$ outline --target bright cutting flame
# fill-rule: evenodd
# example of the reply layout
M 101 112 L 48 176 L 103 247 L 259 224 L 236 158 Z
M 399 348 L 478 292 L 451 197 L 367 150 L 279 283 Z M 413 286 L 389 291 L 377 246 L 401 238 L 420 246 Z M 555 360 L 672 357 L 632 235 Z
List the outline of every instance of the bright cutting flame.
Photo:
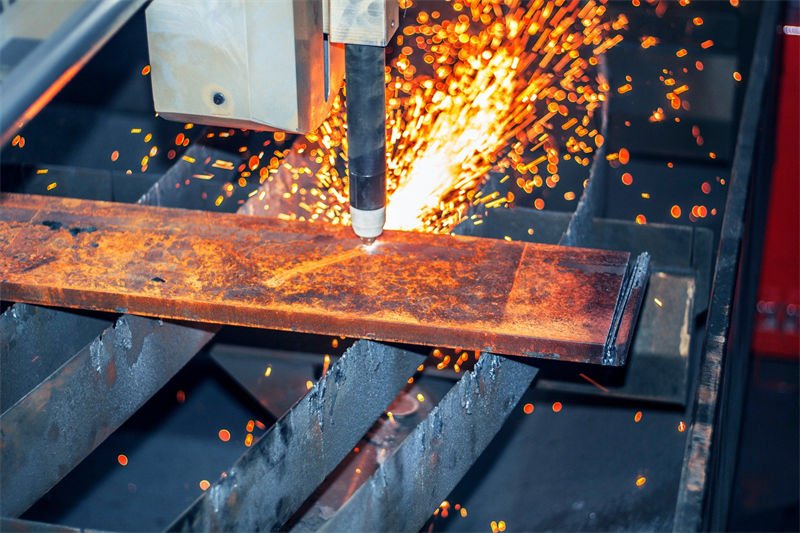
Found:
M 623 15 L 613 21 L 606 20 L 604 0 L 535 0 L 525 7 L 520 0 L 470 0 L 450 3 L 451 13 L 418 11 L 415 24 L 408 24 L 394 40 L 399 52 L 387 72 L 387 228 L 446 233 L 466 217 L 469 206 L 498 207 L 514 201 L 514 193 L 482 195 L 479 189 L 492 169 L 505 173 L 522 194 L 531 195 L 536 188 L 553 188 L 559 182 L 558 165 L 566 159 L 588 168 L 595 149 L 603 144 L 603 138 L 592 125 L 592 118 L 609 88 L 606 82 L 591 72 L 601 54 L 621 41 L 621 35 L 609 36 L 628 22 Z M 346 119 L 342 97 L 336 98 L 332 114 L 317 131 L 300 143 L 300 154 L 283 162 L 284 183 L 274 186 L 271 201 L 277 204 L 280 218 L 348 223 L 348 183 L 344 165 L 346 158 Z M 542 199 L 537 197 L 536 206 L 541 209 Z
M 425 146 L 412 147 L 412 153 L 422 154 L 413 160 L 406 175 L 398 179 L 398 185 L 390 197 L 386 225 L 387 229 L 414 230 L 424 226 L 424 214 L 436 208 L 440 200 L 449 190 L 472 187 L 492 168 L 489 161 L 476 161 L 480 154 L 493 153 L 505 142 L 506 125 L 503 116 L 508 110 L 514 87 L 515 59 L 509 56 L 506 49 L 501 49 L 491 60 L 488 67 L 477 71 L 475 79 L 464 76 L 457 80 L 456 96 L 441 97 L 430 114 L 432 123 L 417 143 Z M 474 163 L 467 167 L 463 162 Z

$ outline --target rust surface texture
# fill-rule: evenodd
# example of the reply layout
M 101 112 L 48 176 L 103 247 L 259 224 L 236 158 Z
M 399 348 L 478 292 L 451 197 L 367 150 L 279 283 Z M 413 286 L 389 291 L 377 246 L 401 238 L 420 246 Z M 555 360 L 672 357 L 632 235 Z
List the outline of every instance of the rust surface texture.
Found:
M 626 253 L 462 237 L 388 231 L 374 246 L 365 247 L 348 228 L 224 214 L 28 195 L 2 194 L 0 198 L 0 293 L 4 300 L 223 324 L 336 335 L 574 361 L 618 365 L 623 364 L 643 292 L 641 285 L 630 287 L 630 255 Z

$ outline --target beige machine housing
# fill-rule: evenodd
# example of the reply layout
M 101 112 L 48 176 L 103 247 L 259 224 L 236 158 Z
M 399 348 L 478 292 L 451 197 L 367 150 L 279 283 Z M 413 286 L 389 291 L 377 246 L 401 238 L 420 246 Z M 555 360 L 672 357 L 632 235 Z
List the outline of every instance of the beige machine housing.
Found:
M 399 26 L 399 11 L 398 0 L 329 0 L 330 23 L 330 37 L 332 42 L 386 47 Z
M 327 116 L 342 80 L 344 67 L 344 45 L 330 43 L 323 31 L 327 7 L 322 0 L 153 0 L 146 12 L 152 82 L 155 110 L 166 119 L 255 130 L 278 130 L 301 133 L 313 132 Z

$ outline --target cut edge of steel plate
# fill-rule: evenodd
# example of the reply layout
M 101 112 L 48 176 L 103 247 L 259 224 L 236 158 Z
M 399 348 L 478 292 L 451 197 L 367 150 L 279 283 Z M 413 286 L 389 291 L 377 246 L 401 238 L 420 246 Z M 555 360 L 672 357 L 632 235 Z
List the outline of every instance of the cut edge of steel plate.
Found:
M 602 365 L 620 366 L 625 364 L 628 352 L 633 341 L 635 328 L 644 296 L 644 289 L 649 280 L 650 266 L 650 255 L 645 251 L 628 265 L 615 307 L 609 332 L 603 348 Z M 620 339 L 620 330 L 623 334 Z
M 300 400 L 257 441 L 242 456 L 213 486 L 199 497 L 167 530 L 172 531 L 274 530 L 282 526 L 354 447 L 407 383 L 408 379 L 425 360 L 424 356 L 395 347 L 362 339 L 346 351 L 304 397 Z
M 483 354 L 473 371 L 465 374 L 387 460 L 319 530 L 325 532 L 348 531 L 418 531 L 433 512 L 456 486 L 495 436 L 532 382 L 538 370 L 524 363 L 491 354 Z

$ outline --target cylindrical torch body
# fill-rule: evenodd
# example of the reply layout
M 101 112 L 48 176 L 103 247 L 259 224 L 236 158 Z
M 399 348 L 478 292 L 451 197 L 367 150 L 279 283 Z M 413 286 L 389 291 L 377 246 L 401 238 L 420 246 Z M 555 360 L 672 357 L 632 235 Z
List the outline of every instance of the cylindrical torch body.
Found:
M 382 233 L 386 201 L 385 90 L 385 48 L 377 46 L 347 44 L 345 48 L 345 62 L 349 184 L 350 202 L 354 231 L 361 237 L 374 238 Z

